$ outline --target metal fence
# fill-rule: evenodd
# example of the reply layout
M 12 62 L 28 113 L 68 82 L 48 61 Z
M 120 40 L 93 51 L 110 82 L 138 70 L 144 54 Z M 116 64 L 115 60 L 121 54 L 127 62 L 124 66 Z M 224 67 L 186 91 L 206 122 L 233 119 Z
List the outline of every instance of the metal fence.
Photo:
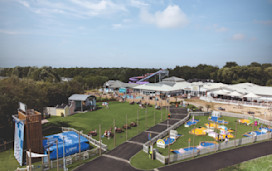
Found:
M 170 130 L 174 130 L 181 126 L 183 124 L 188 121 L 191 115 L 196 116 L 207 116 L 211 113 L 207 112 L 190 112 L 186 117 L 174 124 L 165 130 L 154 137 L 149 141 L 144 144 L 143 147 L 143 151 L 148 152 L 148 146 L 152 145 L 153 144 L 159 139 L 166 136 L 169 132 Z
M 270 139 L 272 138 L 272 134 L 271 132 L 262 135 L 250 137 L 247 137 L 229 141 L 227 142 L 223 142 L 213 146 L 201 149 L 196 151 L 186 152 L 181 155 L 179 154 L 171 154 L 170 157 L 161 155 L 159 152 L 155 151 L 155 156 L 156 160 L 157 160 L 164 164 L 182 160 L 204 154 L 222 150 L 234 147 L 256 142 L 265 140 Z
M 221 112 L 221 115 L 224 116 L 233 117 L 247 119 L 252 119 L 254 117 L 254 118 L 259 120 L 259 123 L 270 126 L 272 126 L 272 122 L 270 121 L 268 121 L 264 119 L 256 117 L 247 115 L 234 113 L 228 112 Z
M 7 141 L 9 142 L 5 141 L 4 140 L 3 144 L 0 144 L 0 152 L 2 152 L 10 149 L 13 148 L 14 143 L 13 139 L 12 141 Z
M 220 143 L 216 145 L 191 152 L 186 152 L 181 155 L 177 154 L 171 154 L 169 159 L 169 156 L 165 156 L 156 151 L 154 151 L 155 157 L 155 159 L 159 161 L 164 164 L 182 160 L 196 156 L 205 154 L 230 148 L 256 142 L 265 140 L 270 139 L 272 138 L 272 132 L 270 132 L 265 134 L 256 136 L 246 137 L 238 139 Z M 148 153 L 149 145 L 154 144 L 158 139 L 163 137 L 167 135 L 170 130 L 175 129 L 186 122 L 189 118 L 191 116 L 207 116 L 211 114 L 208 112 L 191 112 L 182 120 L 178 122 L 156 136 L 154 137 L 143 145 L 143 151 L 147 153 Z M 248 119 L 253 117 L 254 116 L 250 116 L 241 114 L 226 112 L 221 112 L 221 115 L 224 116 L 240 118 Z M 256 117 L 254 118 L 259 119 L 259 123 L 266 124 L 264 125 L 272 126 L 272 122 Z
M 101 142 L 101 143 L 100 145 L 100 141 L 96 141 L 98 140 L 92 138 L 92 137 L 82 133 L 82 132 L 75 130 L 74 128 L 62 127 L 62 131 L 64 132 L 65 131 L 73 131 L 79 134 L 89 140 L 90 143 L 99 148 L 100 148 L 101 145 L 101 148 L 103 151 L 107 151 L 107 145 L 106 145 Z
M 89 150 L 79 153 L 78 153 L 65 157 L 65 162 L 66 166 L 68 166 L 74 163 L 75 162 L 81 161 L 82 160 L 86 160 L 93 156 L 97 155 L 99 152 L 99 148 L 95 148 L 90 150 Z M 57 160 L 50 161 L 50 164 L 46 163 L 44 165 L 45 169 L 46 167 L 51 169 L 53 168 L 57 168 L 57 165 L 59 168 L 63 168 L 63 158 L 61 158 Z

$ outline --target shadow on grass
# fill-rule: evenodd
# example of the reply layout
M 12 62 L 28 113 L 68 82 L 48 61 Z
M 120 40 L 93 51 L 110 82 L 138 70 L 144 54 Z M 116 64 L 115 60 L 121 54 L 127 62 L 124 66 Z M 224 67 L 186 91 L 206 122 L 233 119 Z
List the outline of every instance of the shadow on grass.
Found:
M 55 122 L 50 122 L 43 125 L 42 126 L 42 130 L 43 136 L 46 136 L 54 134 L 61 133 L 62 131 L 62 127 L 72 127 L 69 123 L 68 121 L 59 121 Z M 83 128 L 79 127 L 74 127 L 73 125 L 73 128 L 77 130 L 81 130 Z

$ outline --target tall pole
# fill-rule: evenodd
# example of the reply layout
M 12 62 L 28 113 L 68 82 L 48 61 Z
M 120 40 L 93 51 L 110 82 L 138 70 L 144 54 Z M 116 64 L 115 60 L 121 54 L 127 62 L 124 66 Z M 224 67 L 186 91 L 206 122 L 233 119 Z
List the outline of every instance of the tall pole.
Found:
M 48 151 L 48 164 L 49 168 L 51 168 L 50 159 L 50 154 L 49 145 L 49 141 L 47 137 L 47 141 Z
M 236 121 L 236 127 L 235 127 L 235 139 L 237 137 L 237 124 L 239 123 Z M 237 144 L 235 143 L 235 146 L 237 146 Z M 235 141 L 236 142 L 236 141 Z
M 147 110 L 145 110 L 145 131 L 147 128 L 147 115 L 146 117 L 147 113 Z
M 160 107 L 161 115 L 161 123 L 162 121 L 162 107 Z
M 57 155 L 57 171 L 59 170 L 59 164 L 58 157 L 59 159 L 58 154 L 58 138 L 56 141 Z
M 100 157 L 101 155 L 101 124 L 99 124 L 99 146 L 100 144 L 99 152 Z
M 80 138 L 80 133 L 78 133 L 79 146 L 79 153 L 81 153 L 81 149 Z
M 114 147 L 116 147 L 116 131 L 115 126 L 116 128 L 115 120 L 114 118 Z
M 31 147 L 29 150 L 29 170 L 32 171 L 32 167 L 31 156 Z
M 196 130 L 195 131 L 195 127 L 194 125 L 194 129 L 193 142 L 193 159 L 194 157 L 194 142 Z
M 169 131 L 169 138 L 168 151 L 168 165 L 170 162 L 170 129 Z
M 63 170 L 66 171 L 66 167 L 65 158 L 65 146 L 64 135 L 63 138 Z
M 127 134 L 127 130 L 128 126 L 127 121 L 127 113 L 126 115 L 126 142 L 127 140 L 127 136 L 128 138 Z
M 137 109 L 137 133 L 139 133 L 138 126 L 139 128 L 139 109 Z
M 253 138 L 253 140 L 254 140 L 253 131 L 254 131 L 254 124 L 256 124 L 254 123 L 254 113 L 252 118 L 252 138 Z M 254 141 L 253 141 L 254 142 Z
M 154 112 L 154 125 L 156 125 L 155 113 L 155 109 Z

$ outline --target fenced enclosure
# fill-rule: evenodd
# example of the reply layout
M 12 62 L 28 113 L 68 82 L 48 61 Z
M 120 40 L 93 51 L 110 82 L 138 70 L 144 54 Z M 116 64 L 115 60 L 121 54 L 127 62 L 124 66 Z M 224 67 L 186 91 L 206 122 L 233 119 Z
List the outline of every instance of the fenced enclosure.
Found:
M 65 131 L 73 131 L 79 134 L 87 139 L 88 139 L 89 142 L 95 146 L 99 148 L 100 148 L 101 145 L 101 149 L 104 151 L 107 151 L 107 145 L 106 145 L 101 142 L 101 143 L 95 139 L 92 138 L 92 137 L 82 133 L 82 132 L 79 131 L 73 128 L 62 127 L 62 131 L 64 132 Z
M 235 147 L 235 146 L 239 146 L 256 142 L 261 141 L 267 140 L 272 138 L 272 132 L 268 132 L 268 133 L 256 136 L 246 137 L 229 141 L 225 141 L 212 146 L 197 150 L 196 150 L 189 152 L 188 151 L 181 154 L 170 154 L 170 156 L 165 156 L 159 153 L 158 151 L 154 150 L 154 155 L 156 160 L 160 161 L 163 164 L 171 163 L 182 160 L 209 153 Z M 169 132 L 169 131 L 177 128 L 184 123 L 189 120 L 190 116 L 208 116 L 211 114 L 208 112 L 190 112 L 185 118 L 168 128 L 167 129 L 151 139 L 150 141 L 146 142 L 143 146 L 143 151 L 147 153 L 148 153 L 149 147 L 149 146 L 153 144 L 159 139 L 166 136 Z M 220 112 L 221 117 L 222 116 L 233 117 L 247 119 L 252 119 L 253 117 L 253 116 L 227 112 Z M 259 123 L 269 126 L 272 126 L 272 122 L 256 117 L 254 117 L 254 118 L 259 120 Z

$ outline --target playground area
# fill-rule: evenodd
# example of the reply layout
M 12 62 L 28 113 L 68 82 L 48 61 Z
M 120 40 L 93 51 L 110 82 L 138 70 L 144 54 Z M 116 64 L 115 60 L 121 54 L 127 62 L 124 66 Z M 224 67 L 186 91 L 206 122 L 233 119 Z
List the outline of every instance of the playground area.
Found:
M 249 124 L 243 123 L 239 123 L 238 118 L 228 117 L 224 116 L 220 117 L 200 116 L 190 117 L 190 120 L 183 125 L 176 129 L 179 134 L 183 136 L 174 140 L 170 147 L 170 152 L 178 154 L 182 154 L 188 151 L 199 150 L 203 148 L 208 147 L 212 148 L 213 146 L 221 141 L 225 141 L 237 139 L 241 138 L 246 137 L 265 134 L 268 129 L 270 132 L 270 128 L 268 128 L 264 125 L 259 124 L 255 125 L 255 121 L 247 120 Z M 161 154 L 167 156 L 169 151 L 168 148 L 160 148 L 161 145 L 155 145 L 155 148 L 157 148 Z M 194 123 L 196 124 L 190 124 L 188 127 L 188 123 Z

